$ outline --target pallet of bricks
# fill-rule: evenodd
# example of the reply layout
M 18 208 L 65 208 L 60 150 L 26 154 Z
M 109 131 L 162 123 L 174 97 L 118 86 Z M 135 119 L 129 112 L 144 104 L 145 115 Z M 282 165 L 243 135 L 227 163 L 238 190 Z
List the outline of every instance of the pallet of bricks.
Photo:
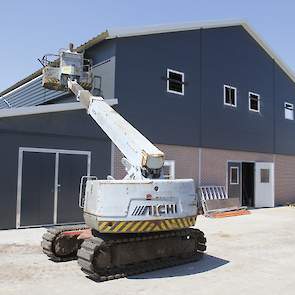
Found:
M 200 186 L 198 189 L 199 200 L 201 201 L 203 212 L 206 217 L 219 218 L 228 217 L 233 216 L 246 215 L 250 214 L 246 207 L 241 207 L 239 198 L 229 198 L 229 197 L 224 186 L 218 186 L 212 185 L 210 186 Z

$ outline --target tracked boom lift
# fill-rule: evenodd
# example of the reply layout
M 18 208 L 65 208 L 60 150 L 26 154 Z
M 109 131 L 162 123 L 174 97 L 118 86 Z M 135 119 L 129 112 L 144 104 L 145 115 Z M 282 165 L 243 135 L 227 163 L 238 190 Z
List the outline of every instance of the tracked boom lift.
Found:
M 54 260 L 63 261 L 77 257 L 81 269 L 90 277 L 96 280 L 106 280 L 189 262 L 198 259 L 206 249 L 206 239 L 200 230 L 191 228 L 195 223 L 197 215 L 197 199 L 193 179 L 163 179 L 164 154 L 111 107 L 105 102 L 103 98 L 94 96 L 80 85 L 81 81 L 91 86 L 91 68 L 85 69 L 83 55 L 69 50 L 64 50 L 60 52 L 59 60 L 45 65 L 43 72 L 43 86 L 52 89 L 67 89 L 72 92 L 85 108 L 87 112 L 109 137 L 118 148 L 124 156 L 122 163 L 125 167 L 127 173 L 123 180 L 115 180 L 112 176 L 105 180 L 98 180 L 93 177 L 86 177 L 85 191 L 81 196 L 81 201 L 83 205 L 85 225 L 81 226 L 68 226 L 51 228 L 44 234 L 42 243 L 43 251 Z M 81 186 L 83 192 L 83 180 Z

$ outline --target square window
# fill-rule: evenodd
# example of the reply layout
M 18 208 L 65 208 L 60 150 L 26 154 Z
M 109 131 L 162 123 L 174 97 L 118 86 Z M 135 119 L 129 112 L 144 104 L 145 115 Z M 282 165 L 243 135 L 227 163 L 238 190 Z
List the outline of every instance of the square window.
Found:
M 230 167 L 230 182 L 231 186 L 233 184 L 239 184 L 239 168 L 237 167 Z
M 167 69 L 167 92 L 182 95 L 184 95 L 184 73 L 176 71 L 169 69 Z
M 285 119 L 292 120 L 294 120 L 294 105 L 290 103 L 286 102 L 285 102 L 284 106 L 285 110 Z
M 227 105 L 236 107 L 237 105 L 237 88 L 231 86 L 225 85 L 224 86 L 224 104 Z
M 249 110 L 251 111 L 260 112 L 260 95 L 255 93 L 249 92 Z
M 260 182 L 263 183 L 269 183 L 269 169 L 260 169 Z

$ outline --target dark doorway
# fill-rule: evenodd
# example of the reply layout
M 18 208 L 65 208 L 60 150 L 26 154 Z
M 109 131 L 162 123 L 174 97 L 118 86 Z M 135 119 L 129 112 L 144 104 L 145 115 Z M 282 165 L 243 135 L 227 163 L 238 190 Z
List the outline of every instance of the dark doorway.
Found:
M 243 162 L 242 165 L 242 206 L 253 207 L 254 207 L 254 163 Z

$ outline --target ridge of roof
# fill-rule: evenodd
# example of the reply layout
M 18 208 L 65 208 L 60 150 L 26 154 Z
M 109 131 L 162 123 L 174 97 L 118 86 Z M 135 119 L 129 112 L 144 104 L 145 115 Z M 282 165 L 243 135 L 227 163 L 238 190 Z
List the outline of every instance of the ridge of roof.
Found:
M 174 32 L 202 29 L 216 28 L 238 26 L 242 26 L 249 34 L 266 52 L 281 68 L 295 84 L 295 75 L 291 68 L 285 64 L 282 60 L 260 36 L 251 27 L 246 21 L 242 20 L 233 20 L 231 21 L 222 21 L 200 22 L 194 22 L 179 24 L 161 25 L 147 26 L 140 28 L 135 28 L 113 29 L 107 30 L 103 32 L 76 48 L 74 51 L 81 52 L 107 39 L 111 39 L 127 37 Z M 7 94 L 24 84 L 41 75 L 42 73 L 42 69 L 40 69 L 23 79 L 14 84 L 0 93 L 0 97 Z

